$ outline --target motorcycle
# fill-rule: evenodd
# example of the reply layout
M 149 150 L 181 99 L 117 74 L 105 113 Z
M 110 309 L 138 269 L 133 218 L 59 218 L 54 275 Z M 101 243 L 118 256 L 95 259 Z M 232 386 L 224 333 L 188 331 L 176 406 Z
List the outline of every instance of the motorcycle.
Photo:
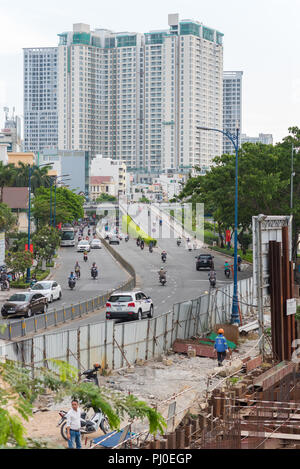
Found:
M 181 245 L 181 241 L 179 240 L 177 240 L 177 246 L 180 247 Z
M 80 270 L 78 269 L 79 270 L 75 270 L 75 274 L 77 278 L 78 281 L 80 278 Z
M 87 262 L 88 258 L 88 256 L 86 255 L 84 255 L 84 262 Z
M 225 275 L 229 280 L 230 276 L 230 271 L 231 270 L 227 269 L 225 271 Z
M 96 267 L 92 267 L 91 271 L 91 275 L 94 280 L 97 278 L 98 274 L 97 268 Z
M 140 246 L 141 250 L 145 249 L 144 248 L 144 241 L 141 241 Z
M 210 285 L 210 287 L 215 288 L 216 284 L 216 279 L 209 279 Z
M 126 236 L 125 238 L 125 242 L 128 242 L 129 240 L 129 236 Z
M 166 277 L 160 277 L 160 279 L 159 280 L 163 287 L 164 285 L 165 287 L 166 281 L 167 283 Z
M 140 246 L 140 239 L 137 239 L 136 244 L 138 246 Z
M 152 253 L 153 252 L 153 248 L 150 244 L 149 248 L 149 252 Z
M 97 409 L 89 420 L 87 416 L 87 412 L 82 412 L 81 415 L 81 422 L 80 434 L 88 434 L 92 433 L 97 432 L 100 427 L 104 434 L 107 434 L 109 430 L 109 425 L 108 421 L 106 417 L 100 409 Z M 57 426 L 61 426 L 60 431 L 63 438 L 68 442 L 66 423 L 67 425 L 67 417 L 66 419 L 67 412 L 62 409 L 59 413 L 61 418 Z
M 162 262 L 165 263 L 166 261 L 166 255 L 162 255 L 161 258 Z
M 1 287 L 1 291 L 10 290 L 9 282 L 1 281 L 0 285 Z
M 76 282 L 75 278 L 71 278 L 73 279 L 69 279 L 68 284 L 70 289 L 73 290 L 76 284 Z

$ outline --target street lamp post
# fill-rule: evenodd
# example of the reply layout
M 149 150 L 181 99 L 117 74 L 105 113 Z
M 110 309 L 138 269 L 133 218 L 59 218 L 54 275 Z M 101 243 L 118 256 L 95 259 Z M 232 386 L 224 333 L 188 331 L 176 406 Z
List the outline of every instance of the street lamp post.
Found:
M 227 137 L 230 140 L 234 147 L 236 156 L 235 159 L 235 219 L 234 242 L 234 290 L 233 297 L 232 310 L 231 323 L 240 325 L 239 313 L 239 309 L 237 289 L 237 259 L 238 227 L 238 162 L 239 140 L 239 127 L 240 126 L 236 125 L 236 131 L 235 135 L 230 132 L 217 129 L 197 126 L 196 128 L 199 130 L 213 131 L 221 133 Z

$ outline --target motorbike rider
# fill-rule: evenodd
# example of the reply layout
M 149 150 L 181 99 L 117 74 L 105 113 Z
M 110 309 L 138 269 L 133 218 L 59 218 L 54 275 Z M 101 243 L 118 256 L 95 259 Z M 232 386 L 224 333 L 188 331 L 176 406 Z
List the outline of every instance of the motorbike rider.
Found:
M 74 268 L 75 273 L 78 279 L 79 277 L 80 279 L 80 266 L 78 261 L 77 261 Z
M 166 261 L 167 255 L 167 254 L 165 250 L 163 250 L 161 254 L 161 259 L 164 260 L 165 259 Z
M 216 281 L 216 273 L 214 269 L 212 269 L 209 273 L 208 275 L 210 283 L 212 284 L 213 282 L 215 285 Z
M 241 268 L 242 260 L 240 255 L 237 256 L 238 270 L 241 271 Z
M 96 272 L 96 278 L 98 275 L 98 269 L 96 264 L 95 261 L 92 265 L 91 272 L 92 275 L 95 270 Z
M 69 275 L 68 280 L 69 282 L 72 281 L 76 282 L 76 277 L 73 271 L 71 271 L 70 276 Z
M 163 279 L 167 280 L 166 279 L 166 273 L 167 271 L 163 268 L 165 267 L 160 267 L 162 268 L 158 271 L 159 277 L 160 282 Z
M 226 272 L 229 271 L 230 273 L 230 266 L 228 262 L 226 261 L 224 265 L 224 272 L 226 276 Z
M 5 271 L 2 271 L 1 274 L 1 282 L 5 285 L 8 290 L 9 290 L 10 286 L 9 285 L 7 274 Z

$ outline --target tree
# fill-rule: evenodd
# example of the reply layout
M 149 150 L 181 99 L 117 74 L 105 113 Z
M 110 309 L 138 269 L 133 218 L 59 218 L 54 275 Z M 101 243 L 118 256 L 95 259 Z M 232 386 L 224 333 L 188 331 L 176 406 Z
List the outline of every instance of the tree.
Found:
M 15 215 L 13 214 L 11 210 L 6 204 L 0 203 L 0 231 L 4 231 L 7 232 L 13 228 L 16 224 L 17 223 L 17 219 Z
M 14 167 L 14 175 L 13 180 L 11 185 L 15 187 L 27 187 L 29 184 L 29 169 L 31 166 L 31 191 L 35 194 L 38 188 L 43 187 L 50 187 L 51 180 L 48 174 L 49 169 L 51 169 L 51 165 L 47 166 L 40 167 L 36 165 L 32 165 L 26 164 L 20 161 L 18 167 Z
M 32 238 L 33 242 L 34 252 L 34 256 L 37 261 L 38 265 L 40 264 L 42 260 L 51 261 L 55 253 L 56 248 L 60 245 L 60 237 L 56 229 L 48 226 L 44 226 L 44 227 L 34 234 Z
M 239 224 L 239 241 L 245 251 L 249 243 L 249 232 L 251 232 L 252 217 L 262 213 L 269 215 L 283 215 L 290 214 L 289 201 L 291 146 L 291 142 L 300 147 L 300 130 L 296 128 L 290 128 L 293 137 L 287 137 L 283 142 L 274 146 L 270 145 L 245 143 L 241 148 L 239 152 L 238 220 Z M 190 178 L 179 196 L 180 200 L 203 203 L 205 204 L 205 212 L 211 212 L 222 230 L 234 228 L 235 186 L 235 155 L 224 155 L 214 159 L 214 165 L 206 175 Z M 293 211 L 294 219 L 294 245 L 298 236 L 300 224 L 300 184 L 297 180 L 294 194 L 295 206 Z M 295 170 L 298 175 L 300 171 L 300 163 L 299 158 L 295 164 Z
M 57 187 L 56 192 L 56 224 L 62 223 L 71 222 L 80 218 L 83 218 L 84 214 L 83 205 L 84 201 L 83 197 L 64 187 Z M 37 189 L 33 203 L 33 214 L 37 222 L 38 226 L 48 224 L 50 224 L 50 188 L 42 188 Z M 52 218 L 54 215 L 54 202 L 55 198 L 54 193 L 54 189 L 52 189 Z
M 38 373 L 33 379 L 29 369 L 15 362 L 7 360 L 0 363 L 0 447 L 4 448 L 11 447 L 29 448 L 32 444 L 30 440 L 26 439 L 24 427 L 21 419 L 28 420 L 32 413 L 32 404 L 39 395 L 44 393 L 46 389 L 55 392 L 57 402 L 66 396 L 78 398 L 82 407 L 91 407 L 95 410 L 100 409 L 105 413 L 112 429 L 118 430 L 120 426 L 120 419 L 125 416 L 132 418 L 147 418 L 149 423 L 149 431 L 154 434 L 158 432 L 162 433 L 166 425 L 162 415 L 142 401 L 138 400 L 135 396 L 113 391 L 105 387 L 98 388 L 94 383 L 81 383 L 77 381 L 78 370 L 63 361 L 51 360 L 52 370 L 48 368 L 40 368 Z
M 7 266 L 17 273 L 21 273 L 23 277 L 24 277 L 26 270 L 32 266 L 33 258 L 33 254 L 29 251 L 23 251 L 18 252 L 14 252 L 7 256 L 6 261 Z
M 98 203 L 109 202 L 117 202 L 117 198 L 116 197 L 109 194 L 103 193 L 96 199 L 97 204 Z
M 15 167 L 13 164 L 9 164 L 5 165 L 1 160 L 0 165 L 0 179 L 1 197 L 0 202 L 2 202 L 3 198 L 3 188 L 6 186 L 11 186 L 13 182 L 15 173 Z

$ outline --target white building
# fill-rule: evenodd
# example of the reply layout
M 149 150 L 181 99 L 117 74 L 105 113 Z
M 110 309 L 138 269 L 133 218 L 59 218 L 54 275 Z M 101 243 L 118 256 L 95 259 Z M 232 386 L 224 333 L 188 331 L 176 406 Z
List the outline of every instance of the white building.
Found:
M 273 145 L 273 135 L 271 134 L 266 134 L 260 133 L 258 137 L 250 137 L 245 134 L 242 134 L 241 137 L 241 144 L 246 143 L 260 143 L 269 145 Z
M 228 131 L 232 134 L 236 134 L 237 124 L 241 135 L 242 129 L 242 83 L 243 71 L 224 71 L 223 76 L 223 127 L 224 131 Z M 234 147 L 228 138 L 224 136 L 223 141 L 223 154 L 234 154 Z
M 105 158 L 100 155 L 98 155 L 90 161 L 90 167 L 90 172 L 89 170 L 90 177 L 95 177 L 99 176 L 112 177 L 115 184 L 116 190 L 115 196 L 122 195 L 126 195 L 128 178 L 127 177 L 126 165 L 121 161 L 114 160 L 110 158 Z
M 97 154 L 125 162 L 128 171 L 157 175 L 162 171 L 178 169 L 188 171 L 196 165 L 204 171 L 210 167 L 213 158 L 222 154 L 222 135 L 196 129 L 198 125 L 223 129 L 223 34 L 194 20 L 180 20 L 177 13 L 168 16 L 168 29 L 143 34 L 135 32 L 115 32 L 105 29 L 90 30 L 90 26 L 82 23 L 74 24 L 73 31 L 61 33 L 58 49 L 58 149 L 63 150 L 80 150 L 89 151 L 92 158 Z
M 49 47 L 47 48 L 29 48 L 23 49 L 24 53 L 24 151 L 32 151 L 36 153 L 46 148 L 57 148 L 58 142 L 58 126 L 57 103 L 57 55 L 58 51 L 57 47 Z

